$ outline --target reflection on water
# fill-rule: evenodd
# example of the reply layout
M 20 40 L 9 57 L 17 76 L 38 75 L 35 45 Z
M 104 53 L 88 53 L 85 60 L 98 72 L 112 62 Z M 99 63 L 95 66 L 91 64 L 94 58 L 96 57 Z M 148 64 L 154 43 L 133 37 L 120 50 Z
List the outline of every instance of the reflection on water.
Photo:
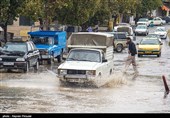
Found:
M 8 80 L 1 80 L 0 93 L 0 112 L 13 112 L 32 113 L 30 112 L 39 113 L 99 113 L 107 113 L 142 112 L 169 112 L 170 107 L 169 105 L 170 101 L 167 97 L 166 102 L 163 98 L 164 89 L 162 81 L 159 77 L 156 78 L 140 76 L 135 79 L 137 80 L 132 80 L 129 76 L 127 77 L 119 73 L 115 73 L 117 76 L 113 75 L 113 81 L 103 87 L 99 88 L 77 87 L 74 86 L 66 87 L 59 86 L 58 80 L 55 76 L 48 73 L 31 73 L 24 76 L 20 75 L 20 79 L 15 78 Z M 19 77 L 17 76 L 11 76 L 12 77 Z M 22 77 L 26 77 L 22 79 Z

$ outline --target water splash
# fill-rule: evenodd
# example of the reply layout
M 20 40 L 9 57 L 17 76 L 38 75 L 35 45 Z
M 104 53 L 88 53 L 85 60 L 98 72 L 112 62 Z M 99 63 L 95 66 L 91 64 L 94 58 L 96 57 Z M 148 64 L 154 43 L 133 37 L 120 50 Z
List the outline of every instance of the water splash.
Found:
M 121 72 L 118 72 L 113 74 L 108 78 L 112 81 L 110 81 L 103 86 L 106 87 L 111 87 L 111 88 L 115 87 L 119 87 L 119 86 L 128 84 L 128 80 L 126 76 Z

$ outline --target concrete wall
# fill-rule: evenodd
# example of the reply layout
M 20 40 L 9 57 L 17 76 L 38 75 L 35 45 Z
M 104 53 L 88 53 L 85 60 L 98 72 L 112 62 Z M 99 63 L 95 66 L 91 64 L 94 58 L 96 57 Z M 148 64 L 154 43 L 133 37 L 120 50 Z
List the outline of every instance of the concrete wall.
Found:
M 14 33 L 14 36 L 20 36 L 20 31 L 25 30 L 29 30 L 30 31 L 31 30 L 31 26 L 19 26 L 19 17 L 16 22 L 15 20 L 13 24 L 14 25 L 8 25 L 8 32 Z M 35 25 L 39 25 L 39 23 L 37 22 L 35 22 Z M 38 28 L 37 27 L 37 29 L 38 29 Z

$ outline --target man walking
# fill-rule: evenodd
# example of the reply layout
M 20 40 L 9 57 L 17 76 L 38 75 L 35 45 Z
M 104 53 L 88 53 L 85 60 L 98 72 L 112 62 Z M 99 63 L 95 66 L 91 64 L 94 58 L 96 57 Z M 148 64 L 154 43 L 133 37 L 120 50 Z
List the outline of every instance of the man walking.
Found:
M 135 71 L 135 75 L 136 75 L 140 72 L 138 72 L 136 63 L 135 56 L 137 53 L 136 46 L 132 41 L 130 37 L 127 38 L 128 52 L 128 56 L 126 61 L 125 70 L 124 72 L 125 74 L 130 64 L 131 65 L 132 63 L 133 67 L 134 71 Z

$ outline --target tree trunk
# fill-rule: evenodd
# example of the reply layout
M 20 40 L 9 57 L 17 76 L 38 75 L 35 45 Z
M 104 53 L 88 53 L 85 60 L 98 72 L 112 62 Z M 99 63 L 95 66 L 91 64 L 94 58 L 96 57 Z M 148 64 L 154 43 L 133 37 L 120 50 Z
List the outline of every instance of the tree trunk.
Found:
M 5 23 L 3 27 L 2 27 L 4 31 L 4 43 L 6 43 L 8 41 L 7 36 L 7 23 Z

